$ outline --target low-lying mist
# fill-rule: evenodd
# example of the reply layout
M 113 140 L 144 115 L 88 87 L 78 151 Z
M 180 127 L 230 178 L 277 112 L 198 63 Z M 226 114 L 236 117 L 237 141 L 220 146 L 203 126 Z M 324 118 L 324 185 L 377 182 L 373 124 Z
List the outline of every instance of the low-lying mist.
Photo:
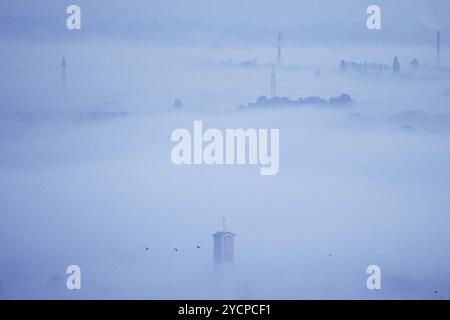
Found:
M 94 43 L 87 45 L 37 45 L 26 50 L 18 44 L 1 53 L 2 60 L 11 61 L 0 76 L 0 151 L 0 298 L 80 298 L 173 299 L 224 298 L 251 299 L 406 299 L 411 298 L 448 299 L 450 294 L 449 216 L 450 200 L 450 112 L 444 91 L 450 88 L 447 75 L 424 70 L 410 73 L 408 63 L 414 56 L 425 65 L 434 63 L 430 48 L 335 48 L 319 47 L 287 49 L 284 67 L 277 69 L 277 95 L 293 98 L 319 96 L 327 99 L 346 92 L 355 102 L 344 106 L 278 106 L 248 109 L 245 105 L 270 92 L 272 48 L 167 48 L 115 43 Z M 205 128 L 280 128 L 280 170 L 276 176 L 260 176 L 258 165 L 175 166 L 170 159 L 172 131 L 180 127 L 192 130 L 194 120 L 202 120 Z M 220 230 L 225 216 L 228 230 L 236 234 L 234 271 L 227 280 L 215 278 L 212 267 L 212 233 Z M 391 64 L 394 55 L 400 55 L 404 72 L 399 78 L 387 71 L 382 76 L 343 74 L 339 71 L 340 60 Z M 65 288 L 66 266 L 78 264 L 82 271 L 82 290 L 69 291 Z M 376 264 L 382 268 L 382 291 L 366 289 L 366 267 Z M 61 84 L 59 65 L 64 54 L 68 63 L 66 87 Z M 179 111 L 172 106 L 177 98 L 183 103 Z

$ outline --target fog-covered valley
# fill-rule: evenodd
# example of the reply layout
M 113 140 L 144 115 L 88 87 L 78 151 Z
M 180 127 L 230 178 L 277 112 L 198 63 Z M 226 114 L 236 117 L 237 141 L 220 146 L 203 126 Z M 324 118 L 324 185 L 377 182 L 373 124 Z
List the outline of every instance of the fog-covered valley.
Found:
M 85 41 L 2 41 L 0 57 L 0 299 L 200 299 L 236 298 L 241 299 L 450 299 L 450 165 L 450 57 L 447 45 L 443 46 L 440 67 L 436 65 L 435 50 L 432 44 L 333 43 L 298 44 L 285 41 L 282 64 L 276 68 L 276 96 L 294 100 L 316 96 L 327 101 L 344 93 L 352 98 L 351 104 L 316 103 L 257 105 L 259 96 L 270 98 L 274 44 L 216 45 L 162 45 L 116 38 L 93 37 Z M 256 165 L 175 166 L 171 160 L 171 132 L 178 128 L 192 129 L 195 120 L 202 120 L 204 128 L 275 128 L 280 130 L 280 161 L 278 175 L 261 176 Z M 225 280 L 213 275 L 213 244 L 211 234 L 221 229 L 225 217 L 227 229 L 236 234 L 233 270 Z M 66 267 L 75 264 L 82 269 L 82 290 L 66 290 Z M 367 290 L 367 266 L 378 265 L 382 271 L 382 290 Z M 390 68 L 394 55 L 400 58 L 401 72 L 395 76 Z M 343 71 L 341 61 L 360 63 L 365 69 L 353 66 Z M 371 72 L 370 63 L 387 65 L 383 72 Z M 63 55 L 66 63 L 66 81 L 61 78 L 61 63 Z M 420 63 L 418 68 L 409 63 L 415 58 Z

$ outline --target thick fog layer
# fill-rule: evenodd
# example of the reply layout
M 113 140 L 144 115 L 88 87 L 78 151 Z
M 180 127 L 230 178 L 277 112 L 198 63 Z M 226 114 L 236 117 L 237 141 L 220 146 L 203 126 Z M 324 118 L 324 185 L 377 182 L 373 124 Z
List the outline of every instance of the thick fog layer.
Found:
M 260 36 L 239 33 L 227 38 L 228 27 L 239 30 L 244 18 L 237 2 L 223 3 L 209 14 L 209 1 L 177 1 L 172 12 L 162 2 L 150 7 L 137 0 L 137 6 L 107 1 L 78 1 L 89 26 L 96 24 L 91 11 L 104 9 L 109 18 L 100 16 L 95 31 L 79 30 L 76 36 L 65 29 L 65 5 L 42 2 L 8 1 L 2 4 L 1 24 L 10 30 L 2 33 L 0 59 L 0 297 L 4 299 L 47 298 L 80 299 L 186 299 L 211 298 L 262 299 L 449 299 L 450 295 L 450 165 L 450 59 L 448 43 L 450 29 L 442 17 L 447 1 L 380 2 L 386 20 L 375 38 L 360 39 L 358 34 L 372 35 L 369 30 L 357 31 L 342 40 L 330 41 L 325 26 L 318 32 L 324 35 L 306 44 L 293 30 L 300 26 L 309 26 L 315 34 L 320 23 L 330 25 L 333 14 L 320 15 L 318 5 L 289 0 L 285 4 L 264 2 L 257 8 L 243 3 L 245 13 L 256 10 L 250 24 Z M 204 129 L 280 129 L 280 171 L 274 176 L 260 176 L 258 165 L 174 165 L 171 160 L 173 130 L 184 127 L 192 132 L 195 120 L 203 121 Z M 112 18 L 120 17 L 126 21 L 157 21 L 169 25 L 177 20 L 187 24 L 191 13 L 202 24 L 222 27 L 205 37 L 205 29 L 194 25 L 186 31 L 191 39 L 198 32 L 195 45 L 181 39 L 161 39 L 171 33 L 164 27 L 156 42 L 145 40 L 152 31 L 145 26 L 141 33 L 108 26 Z M 232 270 L 223 278 L 213 273 L 213 233 L 222 229 L 222 219 L 226 217 L 226 229 L 236 234 Z M 356 1 L 324 2 L 324 8 L 337 11 L 336 18 L 365 28 L 365 5 L 358 1 L 359 11 L 353 12 Z M 75 264 L 81 267 L 81 290 L 66 289 L 66 267 Z M 376 264 L 382 269 L 382 290 L 368 290 L 366 268 Z M 277 30 L 282 27 L 289 31 L 283 33 L 282 63 L 273 70 Z M 438 65 L 435 44 L 437 27 L 441 30 L 442 46 Z M 51 35 L 30 39 L 52 25 L 63 25 Z M 404 42 L 396 42 L 398 35 L 420 30 L 417 39 L 410 34 Z M 271 99 L 271 73 L 276 72 L 276 98 Z M 351 96 L 350 103 L 331 103 L 330 97 Z M 272 26 L 268 18 L 272 5 L 277 16 Z M 401 67 L 398 73 L 391 68 L 396 55 Z M 63 55 L 67 67 L 64 81 L 61 64 Z M 146 9 L 153 20 L 146 20 Z

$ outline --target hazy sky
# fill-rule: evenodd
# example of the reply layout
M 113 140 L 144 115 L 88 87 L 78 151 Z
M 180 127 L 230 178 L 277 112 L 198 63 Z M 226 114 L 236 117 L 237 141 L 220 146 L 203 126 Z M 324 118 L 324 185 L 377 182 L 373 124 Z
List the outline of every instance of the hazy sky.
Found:
M 435 30 L 440 27 L 444 45 L 450 35 L 450 0 L 280 0 L 154 0 L 0 0 L 0 298 L 195 298 L 274 299 L 411 298 L 434 299 L 450 297 L 449 213 L 450 203 L 450 101 L 444 93 L 449 89 L 449 76 L 444 69 L 425 67 L 436 65 Z M 257 166 L 175 166 L 170 159 L 173 129 L 192 128 L 194 120 L 203 120 L 205 128 L 280 128 L 280 171 L 276 176 L 261 177 Z M 283 66 L 276 69 L 277 95 L 294 99 L 318 96 L 327 99 L 347 92 L 356 103 L 340 107 L 237 108 L 270 93 L 275 34 L 280 28 L 284 33 Z M 231 295 L 212 280 L 212 233 L 220 229 L 223 217 L 227 218 L 227 229 L 236 234 L 235 276 L 230 283 Z M 391 64 L 395 55 L 400 59 L 402 73 L 394 76 L 386 67 L 383 74 L 367 72 L 338 73 L 340 60 Z M 375 292 L 366 289 L 367 265 L 377 264 L 383 269 L 383 291 Z M 66 27 L 66 6 L 77 3 L 82 9 L 82 30 L 69 31 Z M 65 290 L 66 268 L 74 263 L 82 268 L 82 290 Z M 375 3 L 382 7 L 382 31 L 370 31 L 366 28 L 367 6 Z M 441 66 L 450 66 L 449 48 L 442 48 Z M 174 99 L 182 99 L 183 110 L 173 111 Z M 413 57 L 421 61 L 419 70 L 408 66 Z M 257 59 L 257 67 L 247 67 L 242 62 Z M 63 55 L 68 66 L 64 78 L 61 65 Z M 60 283 L 47 285 L 56 276 Z M 291 45 L 303 42 L 313 45 Z
M 82 10 L 82 20 L 83 34 L 102 36 L 116 36 L 137 37 L 157 32 L 168 37 L 175 34 L 205 33 L 211 37 L 228 34 L 234 37 L 255 38 L 262 37 L 267 30 L 284 29 L 292 39 L 337 40 L 364 41 L 366 37 L 375 35 L 386 41 L 392 40 L 418 42 L 428 41 L 428 34 L 436 28 L 443 30 L 443 38 L 445 43 L 445 31 L 450 29 L 450 23 L 445 14 L 450 11 L 450 2 L 446 0 L 399 0 L 395 1 L 381 0 L 376 1 L 360 0 L 325 0 L 315 1 L 293 0 L 250 0 L 244 1 L 232 0 L 222 1 L 200 0 L 149 0 L 116 1 L 100 0 L 91 1 L 85 0 L 69 1 L 47 0 L 36 1 L 6 0 L 0 3 L 0 22 L 2 26 L 0 34 L 3 38 L 32 37 L 39 39 L 64 37 L 65 31 L 66 7 L 71 4 L 78 4 Z M 381 5 L 383 30 L 369 35 L 365 27 L 366 9 L 369 4 Z M 172 37 L 172 42 L 177 43 L 182 36 Z

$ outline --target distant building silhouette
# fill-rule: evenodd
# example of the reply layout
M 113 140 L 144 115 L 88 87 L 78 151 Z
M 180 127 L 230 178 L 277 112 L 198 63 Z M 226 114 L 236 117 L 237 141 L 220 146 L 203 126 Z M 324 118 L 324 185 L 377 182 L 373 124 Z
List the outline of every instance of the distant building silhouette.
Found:
M 361 75 L 375 75 L 383 73 L 383 72 L 385 68 L 389 69 L 391 67 L 386 65 L 382 63 L 376 63 L 364 61 L 363 63 L 358 62 L 341 60 L 340 63 L 339 68 L 341 73 L 345 73 L 350 72 L 355 73 Z
M 393 65 L 392 67 L 393 73 L 394 75 L 398 75 L 400 72 L 400 64 L 399 60 L 397 56 L 395 56 L 393 61 Z
M 410 63 L 410 67 L 413 69 L 418 69 L 419 67 L 419 62 L 415 57 Z
M 318 78 L 321 76 L 320 70 L 318 69 L 316 69 L 314 75 L 317 79 Z
M 178 110 L 183 108 L 183 104 L 180 99 L 176 99 L 174 102 L 173 106 L 175 109 L 179 109 Z
M 265 107 L 288 106 L 303 106 L 307 105 L 322 106 L 335 106 L 340 105 L 342 106 L 351 104 L 355 102 L 350 95 L 346 94 L 341 94 L 340 96 L 332 97 L 328 100 L 315 96 L 310 97 L 302 98 L 301 97 L 296 100 L 292 100 L 287 97 L 278 97 L 268 98 L 265 96 L 261 96 L 257 99 L 255 103 L 250 103 L 246 106 L 252 108 Z

